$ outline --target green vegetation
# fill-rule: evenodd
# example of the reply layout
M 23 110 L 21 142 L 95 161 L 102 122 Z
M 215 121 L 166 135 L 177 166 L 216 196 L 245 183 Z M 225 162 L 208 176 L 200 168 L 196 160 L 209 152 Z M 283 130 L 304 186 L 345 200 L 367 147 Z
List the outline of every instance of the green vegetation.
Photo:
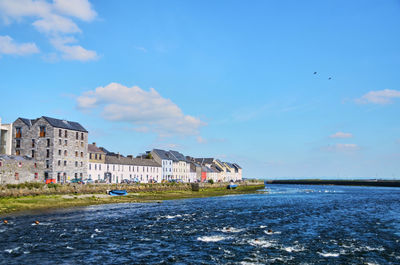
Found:
M 130 193 L 128 196 L 115 197 L 102 194 L 90 194 L 84 195 L 80 194 L 68 195 L 44 195 L 32 196 L 12 197 L 0 198 L 0 215 L 4 216 L 6 214 L 13 212 L 36 210 L 45 210 L 59 208 L 63 208 L 79 206 L 84 206 L 100 204 L 119 203 L 152 202 L 159 202 L 163 200 L 209 197 L 236 194 L 244 194 L 253 193 L 260 189 L 264 188 L 264 185 L 253 185 L 249 186 L 240 186 L 234 190 L 229 190 L 222 187 L 201 189 L 197 192 L 186 190 L 157 191 L 149 192 Z
M 208 182 L 208 183 L 213 184 L 214 184 L 214 180 L 213 179 L 209 179 Z

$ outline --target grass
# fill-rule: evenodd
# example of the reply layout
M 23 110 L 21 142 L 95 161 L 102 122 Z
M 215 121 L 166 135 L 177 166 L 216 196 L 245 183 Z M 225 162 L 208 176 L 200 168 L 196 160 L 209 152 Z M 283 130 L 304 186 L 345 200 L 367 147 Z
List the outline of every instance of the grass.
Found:
M 97 197 L 94 193 L 93 196 L 79 196 L 79 194 L 71 196 L 71 198 L 66 198 L 62 195 L 44 195 L 32 196 L 14 197 L 0 198 L 0 217 L 10 213 L 37 210 L 43 210 L 60 208 L 64 208 L 102 204 L 119 203 L 151 202 L 158 201 L 178 199 L 210 197 L 237 194 L 244 194 L 253 193 L 260 189 L 264 188 L 264 185 L 256 185 L 252 186 L 240 186 L 232 191 L 225 188 L 212 188 L 202 189 L 198 192 L 188 191 L 168 191 L 144 192 L 129 194 L 126 196 L 101 196 Z

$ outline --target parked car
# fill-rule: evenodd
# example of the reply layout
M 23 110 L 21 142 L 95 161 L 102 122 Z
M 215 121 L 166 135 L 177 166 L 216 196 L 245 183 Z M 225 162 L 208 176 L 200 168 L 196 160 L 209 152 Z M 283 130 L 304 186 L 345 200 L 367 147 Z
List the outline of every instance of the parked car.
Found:
M 88 178 L 90 179 L 86 179 L 82 182 L 85 184 L 89 184 L 94 183 L 93 179 L 92 179 Z
M 83 184 L 83 183 L 82 179 L 78 178 L 75 178 L 71 180 L 70 183 L 74 183 Z

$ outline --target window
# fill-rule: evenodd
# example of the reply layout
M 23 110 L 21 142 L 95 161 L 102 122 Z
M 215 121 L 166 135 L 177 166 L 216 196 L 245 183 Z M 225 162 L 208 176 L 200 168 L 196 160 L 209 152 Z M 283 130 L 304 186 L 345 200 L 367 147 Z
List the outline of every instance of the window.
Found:
M 33 159 L 35 156 L 35 150 L 32 150 L 31 153 L 32 153 L 31 156 Z
M 81 143 L 81 147 L 84 147 L 84 143 L 82 141 Z
M 67 166 L 67 161 L 64 161 L 64 166 Z
M 97 161 L 97 154 L 95 154 L 95 158 Z
M 21 146 L 21 140 L 20 139 L 16 139 L 16 148 L 20 148 Z
M 35 139 L 32 139 L 32 148 L 36 147 L 35 146 Z
M 59 149 L 58 151 L 58 155 L 61 156 L 62 155 L 62 151 Z
M 83 159 L 83 152 L 80 153 L 80 154 Z
M 83 173 L 80 173 L 80 178 L 82 178 L 83 177 Z
M 16 150 L 16 156 L 19 156 L 20 154 L 20 150 Z
M 83 166 L 83 162 L 81 160 L 80 165 L 82 168 Z
M 84 140 L 84 135 L 85 134 L 81 133 L 81 140 Z
M 48 160 L 46 160 L 46 168 L 50 168 L 50 161 Z
M 64 156 L 67 156 L 67 150 L 64 150 Z
M 38 179 L 38 173 L 34 173 L 34 178 L 37 179 Z
M 47 147 L 50 147 L 50 139 L 47 139 Z
M 80 133 L 76 132 L 76 140 L 80 139 L 79 138 L 79 134 Z
M 46 158 L 49 158 L 50 156 L 50 150 L 48 149 L 46 149 Z
M 78 177 L 78 173 L 75 173 L 75 179 L 79 178 Z
M 20 162 L 18 162 L 18 167 L 22 167 L 22 163 Z
M 61 180 L 61 174 L 59 171 L 57 174 L 57 182 L 60 182 Z
M 17 172 L 15 172 L 15 180 L 19 180 L 19 173 Z
M 90 153 L 89 156 L 90 159 L 92 159 L 92 153 Z
M 78 151 L 75 151 L 75 157 L 78 157 Z
M 95 164 L 94 167 L 95 170 L 97 170 L 97 164 Z
M 101 170 L 101 164 L 99 164 L 99 170 Z
M 0 168 L 2 165 L 2 161 L 0 161 Z
M 61 160 L 58 160 L 58 166 L 61 166 Z
M 64 140 L 64 146 L 67 146 L 68 145 L 68 141 L 66 140 Z
M 102 158 L 102 155 L 100 153 L 99 155 L 99 160 L 103 159 Z
M 16 138 L 21 138 L 22 136 L 22 131 L 21 127 L 16 127 Z
M 37 163 L 34 163 L 34 168 L 37 168 Z
M 62 145 L 62 139 L 59 139 L 59 145 Z
M 59 129 L 59 137 L 62 137 L 62 131 L 63 130 Z
M 75 167 L 78 167 L 78 161 L 75 161 Z
M 69 137 L 68 136 L 68 133 L 66 129 L 64 133 L 65 138 Z
M 89 164 L 89 170 L 91 170 L 91 164 Z
M 46 135 L 46 128 L 47 127 L 43 126 L 38 127 L 40 128 L 39 137 L 45 137 Z

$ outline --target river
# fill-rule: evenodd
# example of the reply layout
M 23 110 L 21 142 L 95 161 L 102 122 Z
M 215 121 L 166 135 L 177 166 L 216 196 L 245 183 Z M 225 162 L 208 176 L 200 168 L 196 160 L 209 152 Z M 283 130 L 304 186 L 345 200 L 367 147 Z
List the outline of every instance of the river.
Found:
M 32 214 L 15 215 L 8 218 L 8 224 L 0 224 L 0 264 L 267 264 L 400 264 L 400 188 L 287 185 L 272 185 L 266 190 L 256 194 L 166 201 L 162 203 L 142 203 L 102 205 Z

